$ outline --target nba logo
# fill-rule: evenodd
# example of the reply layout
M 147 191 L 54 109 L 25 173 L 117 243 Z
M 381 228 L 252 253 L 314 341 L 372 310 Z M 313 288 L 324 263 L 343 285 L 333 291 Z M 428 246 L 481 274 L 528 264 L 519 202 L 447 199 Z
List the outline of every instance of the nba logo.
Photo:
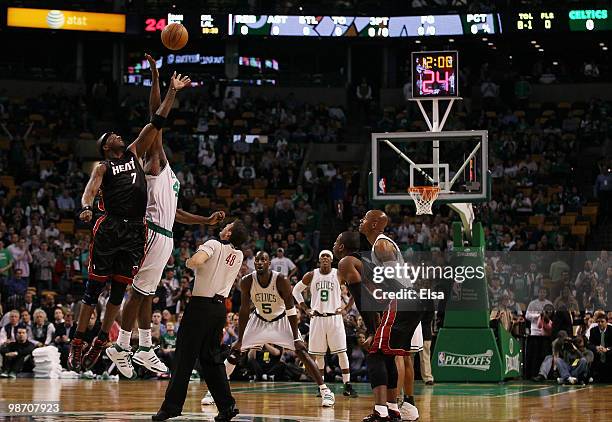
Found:
M 445 352 L 439 352 L 438 357 L 438 366 L 444 366 L 445 362 Z
M 381 194 L 386 194 L 386 179 L 381 177 L 378 183 L 378 193 Z

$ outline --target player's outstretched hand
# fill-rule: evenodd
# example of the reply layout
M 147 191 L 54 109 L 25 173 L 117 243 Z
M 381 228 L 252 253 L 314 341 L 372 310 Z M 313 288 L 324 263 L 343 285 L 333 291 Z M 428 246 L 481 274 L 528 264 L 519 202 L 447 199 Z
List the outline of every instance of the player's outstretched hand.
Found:
M 147 60 L 150 66 L 152 77 L 154 80 L 158 78 L 159 77 L 159 73 L 157 68 L 155 59 L 149 54 L 145 52 L 145 57 Z
M 93 214 L 92 210 L 88 209 L 87 210 L 83 210 L 79 215 L 80 220 L 84 222 L 89 222 L 92 220 Z
M 214 225 L 218 224 L 224 220 L 225 218 L 225 212 L 223 211 L 215 211 L 208 219 L 208 224 L 210 225 Z
M 177 74 L 175 71 L 172 76 L 170 82 L 170 87 L 176 90 L 176 91 L 180 91 L 182 89 L 191 85 L 191 81 L 189 77 L 187 76 L 182 76 L 182 74 Z
M 294 344 L 296 352 L 299 351 L 307 352 L 307 348 L 303 340 L 298 340 L 294 341 Z

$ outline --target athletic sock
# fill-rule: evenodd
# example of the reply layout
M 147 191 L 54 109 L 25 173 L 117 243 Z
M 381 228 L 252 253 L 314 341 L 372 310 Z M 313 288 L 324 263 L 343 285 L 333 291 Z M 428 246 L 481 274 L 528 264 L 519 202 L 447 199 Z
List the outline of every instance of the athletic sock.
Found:
M 349 383 L 350 383 L 350 374 L 351 373 L 347 374 L 342 373 L 342 380 L 344 384 Z
M 142 347 L 151 347 L 152 345 L 152 340 L 151 329 L 142 329 L 138 328 L 139 336 L 139 346 Z
M 410 396 L 404 395 L 404 402 L 408 402 L 410 404 L 414 406 L 415 404 L 414 400 L 414 396 Z
M 375 405 L 374 410 L 382 417 L 388 417 L 389 415 L 388 409 L 387 406 L 381 405 Z
M 106 342 L 107 340 L 108 342 L 109 337 L 108 333 L 101 330 L 98 334 L 97 337 L 98 340 Z
M 394 411 L 399 412 L 399 407 L 397 403 L 395 403 L 387 402 L 387 408 Z
M 132 331 L 126 331 L 122 329 L 120 329 L 117 341 L 117 343 L 121 348 L 125 350 L 130 348 L 131 332 Z
M 327 390 L 328 390 L 328 388 L 325 383 L 320 385 L 319 384 L 319 389 L 321 393 Z
M 225 360 L 224 364 L 225 366 L 227 378 L 229 378 L 233 372 L 236 366 L 237 365 L 232 364 L 227 360 Z

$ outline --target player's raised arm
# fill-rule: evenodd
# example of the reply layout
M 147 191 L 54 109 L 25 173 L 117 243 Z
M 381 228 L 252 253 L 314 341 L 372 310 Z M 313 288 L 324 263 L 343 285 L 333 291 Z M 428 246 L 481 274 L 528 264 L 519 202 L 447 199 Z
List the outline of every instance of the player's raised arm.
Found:
M 172 107 L 177 92 L 190 85 L 191 81 L 188 76 L 183 76 L 175 72 L 171 78 L 170 82 L 170 86 L 163 101 L 152 118 L 150 123 L 145 126 L 141 131 L 138 137 L 128 148 L 133 154 L 140 158 L 148 151 L 156 137 L 158 131 L 163 128 L 166 119 Z
M 304 275 L 303 279 L 295 285 L 292 291 L 293 296 L 298 305 L 303 311 L 312 316 L 312 311 L 307 304 L 306 304 L 302 294 L 303 291 L 306 290 L 311 283 L 313 278 L 313 270 Z
M 159 74 L 156 62 L 154 58 L 148 54 L 144 54 L 150 66 L 152 82 L 151 87 L 149 101 L 149 111 L 150 119 L 154 118 L 155 111 L 161 106 L 161 98 L 159 78 Z M 163 130 L 159 130 L 151 147 L 146 156 L 150 159 L 150 170 L 152 174 L 156 175 L 160 173 L 167 163 L 167 159 L 163 147 L 162 134 Z
M 192 214 L 182 209 L 177 209 L 175 221 L 184 224 L 188 224 L 211 225 L 215 225 L 221 223 L 225 218 L 225 211 L 217 211 L 212 214 L 208 217 Z
M 107 167 L 105 163 L 99 163 L 94 167 L 81 199 L 81 211 L 79 217 L 82 221 L 87 222 L 91 221 L 93 214 L 92 210 L 93 202 L 97 193 L 99 190 L 103 180 L 103 177 Z

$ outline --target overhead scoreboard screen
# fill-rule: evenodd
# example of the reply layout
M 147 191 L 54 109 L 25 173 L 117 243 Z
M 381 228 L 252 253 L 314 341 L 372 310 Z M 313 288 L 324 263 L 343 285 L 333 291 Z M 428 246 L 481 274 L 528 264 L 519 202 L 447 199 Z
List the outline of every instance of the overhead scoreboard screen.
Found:
M 601 31 L 612 30 L 612 9 L 573 9 L 569 10 L 549 9 L 536 10 L 522 9 L 511 11 L 503 14 L 503 21 L 504 29 L 509 32 L 562 32 Z
M 179 23 L 184 25 L 190 34 L 198 33 L 204 36 L 223 36 L 227 34 L 227 15 L 217 15 L 201 13 L 199 14 L 186 14 L 173 12 L 173 13 L 154 15 L 147 15 L 143 17 L 142 26 L 142 30 L 147 33 L 161 32 L 168 25 L 172 23 Z
M 379 38 L 392 37 L 449 36 L 483 34 L 494 34 L 502 32 L 498 14 L 435 15 L 380 17 L 332 16 L 261 15 L 236 15 L 230 14 L 228 20 L 228 35 L 243 36 L 285 36 L 308 37 L 360 37 Z
M 412 93 L 414 99 L 439 98 L 457 98 L 459 94 L 458 89 L 458 82 L 459 72 L 457 51 L 438 51 L 436 52 L 413 52 L 411 60 L 412 62 Z

